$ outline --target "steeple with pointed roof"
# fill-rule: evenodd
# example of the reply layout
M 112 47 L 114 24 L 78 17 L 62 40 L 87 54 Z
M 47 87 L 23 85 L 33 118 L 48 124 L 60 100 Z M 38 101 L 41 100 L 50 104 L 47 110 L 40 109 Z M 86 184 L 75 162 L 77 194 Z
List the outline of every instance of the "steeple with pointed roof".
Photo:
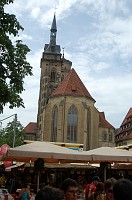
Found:
M 51 27 L 51 32 L 57 32 L 56 20 L 55 13 L 54 16 L 53 21 Z
M 53 21 L 52 24 L 51 28 L 50 32 L 51 30 L 50 39 L 50 45 L 52 46 L 56 46 L 56 34 L 57 30 L 56 21 L 55 13 L 54 15 Z
M 61 48 L 60 50 L 60 45 L 56 45 L 56 35 L 57 31 L 56 18 L 55 13 L 54 15 L 50 31 L 50 43 L 49 44 L 45 44 L 44 52 L 46 53 L 59 54 L 60 54 Z

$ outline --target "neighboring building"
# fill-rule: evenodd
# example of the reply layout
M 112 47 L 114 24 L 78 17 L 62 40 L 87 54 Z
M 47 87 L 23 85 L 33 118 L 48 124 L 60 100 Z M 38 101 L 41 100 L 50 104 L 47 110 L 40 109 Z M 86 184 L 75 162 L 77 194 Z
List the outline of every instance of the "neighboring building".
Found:
M 29 140 L 35 141 L 36 139 L 37 125 L 37 123 L 35 122 L 30 122 L 24 129 L 25 134 L 26 132 L 26 138 L 24 139 Z
M 99 147 L 106 146 L 107 148 L 107 146 L 111 147 L 115 146 L 115 139 L 114 130 L 115 130 L 113 126 L 105 119 L 105 115 L 104 112 L 99 112 Z
M 115 138 L 116 146 L 131 145 L 132 143 L 132 108 L 130 108 L 120 127 L 121 128 L 117 129 L 115 136 Z
M 114 139 L 114 134 L 115 130 L 113 126 L 106 120 L 103 112 L 99 112 L 94 105 L 95 101 L 82 82 L 79 77 L 74 68 L 71 69 L 72 62 L 64 58 L 64 52 L 61 54 L 60 46 L 56 44 L 56 34 L 57 30 L 55 14 L 53 20 L 50 32 L 50 40 L 49 44 L 45 44 L 44 51 L 42 55 L 41 64 L 40 63 L 41 70 L 40 85 L 40 89 L 38 105 L 37 128 L 37 140 L 63 143 L 84 144 L 84 150 L 87 150 L 103 146 L 115 146 Z

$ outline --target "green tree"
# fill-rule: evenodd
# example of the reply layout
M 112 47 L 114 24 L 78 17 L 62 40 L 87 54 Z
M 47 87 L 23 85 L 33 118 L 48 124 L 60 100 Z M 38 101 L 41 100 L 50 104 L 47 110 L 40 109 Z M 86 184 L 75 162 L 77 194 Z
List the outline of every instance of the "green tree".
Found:
M 25 134 L 23 130 L 23 127 L 19 121 L 18 122 L 17 120 L 15 125 L 13 120 L 12 122 L 9 122 L 6 127 L 0 130 L 0 147 L 3 144 L 7 144 L 11 147 L 13 147 L 14 130 L 14 125 L 16 128 L 15 142 L 15 146 L 19 146 L 23 144 L 24 144 Z
M 24 78 L 29 75 L 31 76 L 32 74 L 32 68 L 28 62 L 26 60 L 26 56 L 29 51 L 30 53 L 30 50 L 27 45 L 23 44 L 21 40 L 15 40 L 17 36 L 18 39 L 19 37 L 18 31 L 23 31 L 24 29 L 17 20 L 15 15 L 7 13 L 5 13 L 4 6 L 14 2 L 14 0 L 0 0 L 0 113 L 2 113 L 5 105 L 9 102 L 9 108 L 20 107 L 24 107 L 24 103 L 23 100 L 20 95 L 24 90 Z

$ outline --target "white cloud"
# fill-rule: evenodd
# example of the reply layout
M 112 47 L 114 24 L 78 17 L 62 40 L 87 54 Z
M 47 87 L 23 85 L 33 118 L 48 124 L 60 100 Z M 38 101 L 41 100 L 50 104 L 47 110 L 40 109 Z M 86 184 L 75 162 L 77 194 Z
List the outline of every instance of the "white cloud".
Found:
M 20 40 L 32 40 L 32 36 L 24 34 L 21 34 L 19 37 Z
M 132 93 L 130 92 L 132 87 L 132 75 L 130 74 L 128 74 L 121 77 L 120 78 L 120 74 L 116 79 L 114 77 L 110 77 L 103 79 L 102 78 L 94 80 L 87 80 L 87 82 L 84 82 L 92 96 L 96 101 L 96 104 L 95 104 L 99 111 L 103 111 L 105 112 L 107 117 L 109 120 L 116 128 L 119 127 L 125 116 L 123 113 L 127 113 L 129 109 L 131 106 L 130 99 L 132 99 Z
M 110 65 L 104 62 L 97 62 L 99 63 L 95 63 L 93 69 L 94 67 L 94 70 L 100 73 L 102 70 L 107 69 L 111 66 Z
M 35 18 L 37 18 L 39 16 L 40 12 L 40 8 L 38 7 L 34 8 L 33 8 L 31 12 L 31 16 Z
M 24 7 L 24 2 L 17 0 L 15 2 L 5 6 L 5 12 L 9 12 L 14 14 L 18 17 L 21 18 L 22 16 L 23 11 Z
M 41 49 L 37 51 L 32 53 L 32 51 L 29 55 L 28 53 L 27 60 L 31 65 L 32 67 L 33 65 L 33 74 L 35 74 L 38 79 L 40 76 L 40 60 L 42 56 L 43 49 Z

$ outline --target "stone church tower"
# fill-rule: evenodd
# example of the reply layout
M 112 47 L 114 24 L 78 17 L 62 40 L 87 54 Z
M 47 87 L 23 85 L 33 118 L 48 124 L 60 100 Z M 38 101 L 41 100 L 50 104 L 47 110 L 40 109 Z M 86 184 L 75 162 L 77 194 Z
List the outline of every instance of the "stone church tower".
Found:
M 37 128 L 37 139 L 43 141 L 57 142 L 64 143 L 76 143 L 83 144 L 85 150 L 96 148 L 102 146 L 114 146 L 114 127 L 106 120 L 103 112 L 99 112 L 94 105 L 95 101 L 86 88 L 73 68 L 71 70 L 72 62 L 64 58 L 64 51 L 61 55 L 61 50 L 60 46 L 56 44 L 56 35 L 57 31 L 56 20 L 55 14 L 50 31 L 50 40 L 49 44 L 45 44 L 44 51 L 42 55 L 40 66 L 41 67 L 40 90 L 38 105 Z
M 59 84 L 70 71 L 71 69 L 72 62 L 64 58 L 64 53 L 62 56 L 60 45 L 57 45 L 56 42 L 56 35 L 57 31 L 56 20 L 55 14 L 53 20 L 52 25 L 50 31 L 50 40 L 49 44 L 45 44 L 44 51 L 42 55 L 40 66 L 41 70 L 40 86 L 40 90 L 38 106 L 38 116 L 37 120 L 38 128 L 38 136 L 36 137 L 39 137 L 41 133 L 41 127 L 42 123 L 43 113 L 45 107 L 48 103 L 49 98 L 52 92 L 57 88 Z

